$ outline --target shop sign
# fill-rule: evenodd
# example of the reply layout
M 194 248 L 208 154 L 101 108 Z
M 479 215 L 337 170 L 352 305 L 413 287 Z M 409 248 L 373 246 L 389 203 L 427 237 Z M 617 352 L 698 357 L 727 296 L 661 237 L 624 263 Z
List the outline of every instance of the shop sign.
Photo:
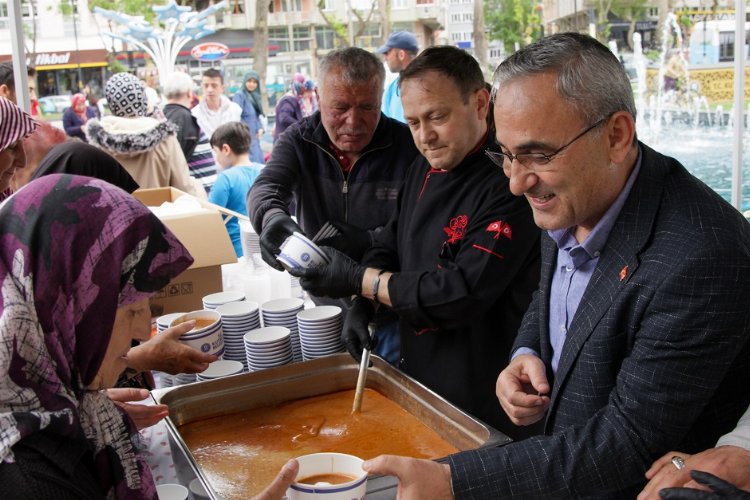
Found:
M 208 42 L 197 45 L 191 49 L 191 56 L 196 59 L 202 61 L 213 61 L 223 59 L 229 55 L 229 48 L 224 44 L 213 42 Z
M 46 66 L 64 64 L 68 64 L 70 61 L 71 52 L 65 52 L 63 53 L 41 53 L 36 55 L 34 62 L 34 66 Z

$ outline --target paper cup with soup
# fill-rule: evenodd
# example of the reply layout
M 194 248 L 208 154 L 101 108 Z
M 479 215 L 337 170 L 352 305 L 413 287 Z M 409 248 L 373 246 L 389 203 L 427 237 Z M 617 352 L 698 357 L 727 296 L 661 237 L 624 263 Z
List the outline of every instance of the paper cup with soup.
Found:
M 287 269 L 302 269 L 320 267 L 330 262 L 325 253 L 314 243 L 304 235 L 298 232 L 295 232 L 287 238 L 280 248 L 280 252 L 276 259 Z
M 338 453 L 316 453 L 298 457 L 299 469 L 295 482 L 288 489 L 286 495 L 289 500 L 310 500 L 314 499 L 337 500 L 365 499 L 367 476 L 367 472 L 362 469 L 363 460 L 355 456 Z
M 172 320 L 170 327 L 173 327 L 187 321 L 194 320 L 196 325 L 191 330 L 180 337 L 180 341 L 202 352 L 219 356 L 223 355 L 224 349 L 224 343 L 221 318 L 221 314 L 213 310 L 200 310 L 184 314 Z

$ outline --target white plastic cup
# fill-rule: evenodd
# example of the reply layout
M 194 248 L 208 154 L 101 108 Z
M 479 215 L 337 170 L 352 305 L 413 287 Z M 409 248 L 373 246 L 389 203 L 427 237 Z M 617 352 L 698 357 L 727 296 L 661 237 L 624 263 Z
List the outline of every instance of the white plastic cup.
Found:
M 295 482 L 288 488 L 286 495 L 289 500 L 311 500 L 315 499 L 336 500 L 342 500 L 361 499 L 365 497 L 367 482 L 367 472 L 362 469 L 363 460 L 355 456 L 338 453 L 316 453 L 298 457 L 299 469 Z M 303 481 L 311 477 L 326 474 L 342 474 L 354 478 L 350 480 L 336 484 L 324 483 L 308 484 Z
M 219 306 L 228 303 L 241 301 L 245 301 L 245 294 L 241 291 L 224 291 L 207 295 L 202 298 L 202 303 L 205 310 L 214 310 Z
M 187 500 L 188 498 L 189 492 L 188 488 L 179 484 L 162 484 L 156 486 L 157 495 L 160 500 Z
M 198 478 L 194 478 L 189 484 L 189 489 L 192 495 L 194 500 L 208 500 L 209 496 L 205 489 L 203 485 Z
M 219 356 L 223 355 L 224 349 L 224 343 L 221 319 L 221 315 L 214 310 L 200 310 L 184 314 L 172 320 L 170 327 L 175 326 L 190 320 L 209 320 L 212 322 L 206 326 L 194 329 L 184 334 L 180 337 L 180 341 L 202 352 Z
M 322 250 L 314 243 L 304 235 L 298 232 L 294 232 L 291 236 L 287 238 L 281 246 L 277 260 L 283 264 L 287 269 L 300 268 L 304 269 L 323 266 L 329 262 L 328 258 Z

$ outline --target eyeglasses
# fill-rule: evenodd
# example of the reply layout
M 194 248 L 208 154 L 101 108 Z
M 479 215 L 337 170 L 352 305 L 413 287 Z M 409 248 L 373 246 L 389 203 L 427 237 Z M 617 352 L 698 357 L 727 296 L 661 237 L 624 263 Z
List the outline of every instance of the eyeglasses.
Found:
M 515 155 L 506 152 L 486 150 L 485 153 L 492 162 L 505 170 L 510 169 L 513 160 L 517 160 L 522 165 L 532 171 L 537 172 L 546 170 L 548 164 L 558 155 L 569 146 L 592 130 L 606 122 L 610 117 L 605 117 L 595 123 L 584 130 L 570 141 L 553 152 L 549 154 L 541 153 L 522 153 Z

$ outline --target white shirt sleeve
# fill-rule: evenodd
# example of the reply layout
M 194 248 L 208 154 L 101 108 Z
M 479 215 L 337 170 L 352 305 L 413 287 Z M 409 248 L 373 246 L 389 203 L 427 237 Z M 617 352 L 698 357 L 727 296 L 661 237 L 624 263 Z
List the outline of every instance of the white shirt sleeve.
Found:
M 724 446 L 728 445 L 740 447 L 750 451 L 750 406 L 748 409 L 740 419 L 737 425 L 733 431 L 719 438 L 716 446 Z

